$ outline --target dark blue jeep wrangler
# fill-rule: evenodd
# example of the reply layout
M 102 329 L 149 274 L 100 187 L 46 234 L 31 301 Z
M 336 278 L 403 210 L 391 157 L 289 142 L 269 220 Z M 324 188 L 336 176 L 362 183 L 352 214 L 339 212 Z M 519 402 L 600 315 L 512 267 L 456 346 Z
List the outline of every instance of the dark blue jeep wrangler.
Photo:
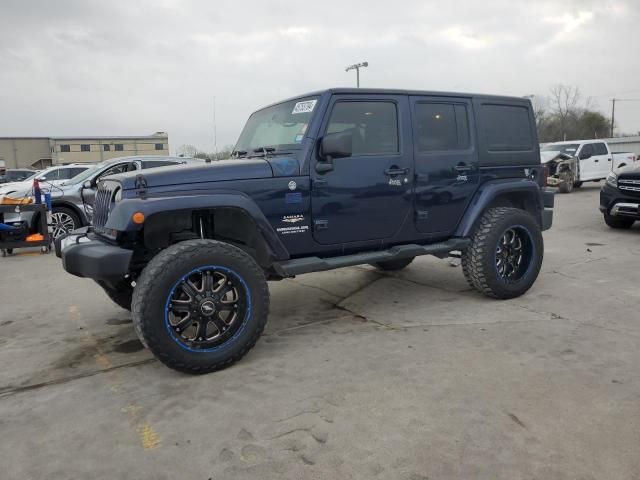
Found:
M 171 167 L 110 177 L 100 182 L 94 208 L 94 226 L 56 242 L 67 272 L 96 280 L 118 305 L 131 310 L 139 338 L 164 364 L 181 371 L 204 374 L 238 361 L 257 341 L 266 323 L 269 307 L 268 281 L 351 265 L 371 264 L 385 271 L 404 268 L 418 255 L 444 257 L 461 253 L 463 272 L 471 286 L 491 297 L 506 299 L 524 294 L 536 280 L 543 258 L 542 231 L 551 227 L 553 194 L 542 189 L 544 178 L 531 103 L 523 98 L 397 90 L 332 89 L 279 102 L 255 112 L 246 123 L 230 160 L 189 167 Z

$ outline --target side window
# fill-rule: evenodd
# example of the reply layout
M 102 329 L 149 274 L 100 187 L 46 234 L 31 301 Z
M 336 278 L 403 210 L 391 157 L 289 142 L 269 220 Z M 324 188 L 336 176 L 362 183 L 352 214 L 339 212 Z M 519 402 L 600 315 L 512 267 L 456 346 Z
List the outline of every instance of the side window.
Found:
M 594 155 L 594 149 L 592 144 L 584 144 L 581 150 L 580 151 L 579 158 L 583 158 Z
M 594 150 L 594 155 L 607 155 L 608 151 L 606 145 L 603 143 L 596 143 L 592 145 Z
M 60 174 L 60 175 L 59 179 L 63 180 L 70 179 L 74 177 L 85 170 L 86 169 L 78 168 L 66 168 L 68 169 L 63 169 L 59 170 Z
M 70 178 L 71 178 L 70 173 L 71 173 L 71 169 L 67 169 L 69 168 L 65 169 L 62 169 L 58 170 L 59 175 L 58 179 L 61 180 L 66 180 Z
M 142 162 L 142 168 L 145 169 L 160 167 L 173 165 L 177 165 L 176 164 L 175 162 L 167 161 L 146 161 Z
M 106 170 L 106 171 L 99 175 L 99 179 L 100 179 L 107 176 L 112 175 L 123 173 L 127 171 L 128 169 L 128 164 L 126 163 L 121 163 L 123 164 L 118 164 L 111 167 Z
M 60 169 L 55 169 L 45 174 L 44 177 L 47 181 L 58 180 L 60 179 Z
M 481 106 L 482 112 L 482 121 L 483 129 L 488 151 L 529 151 L 533 149 L 533 145 L 532 128 L 528 109 L 525 106 L 493 104 L 485 104 Z
M 333 108 L 326 133 L 348 132 L 352 134 L 353 155 L 395 154 L 399 152 L 397 109 L 395 103 L 387 102 L 342 101 L 336 103 Z
M 69 178 L 72 178 L 78 175 L 86 170 L 85 168 L 72 168 L 74 169 L 70 169 L 70 173 Z
M 416 141 L 418 151 L 424 152 L 428 151 L 461 150 L 467 149 L 470 144 L 467 110 L 465 105 L 440 103 L 418 103 L 415 105 Z

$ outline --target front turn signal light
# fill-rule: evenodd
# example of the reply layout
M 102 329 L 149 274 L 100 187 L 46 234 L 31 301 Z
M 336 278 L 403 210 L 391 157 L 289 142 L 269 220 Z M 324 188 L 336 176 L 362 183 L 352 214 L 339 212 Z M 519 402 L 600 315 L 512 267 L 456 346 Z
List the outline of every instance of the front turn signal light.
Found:
M 135 212 L 132 216 L 131 218 L 134 223 L 136 224 L 140 224 L 144 223 L 145 217 L 144 213 L 140 212 Z

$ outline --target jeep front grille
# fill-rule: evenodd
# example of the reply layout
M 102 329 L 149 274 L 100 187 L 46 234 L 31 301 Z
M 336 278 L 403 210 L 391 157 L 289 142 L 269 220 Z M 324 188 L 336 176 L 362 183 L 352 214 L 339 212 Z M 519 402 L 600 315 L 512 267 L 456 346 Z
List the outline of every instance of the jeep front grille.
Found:
M 113 196 L 113 190 L 108 185 L 100 184 L 97 190 L 95 197 L 93 211 L 93 226 L 96 231 L 102 231 L 108 219 L 111 208 Z

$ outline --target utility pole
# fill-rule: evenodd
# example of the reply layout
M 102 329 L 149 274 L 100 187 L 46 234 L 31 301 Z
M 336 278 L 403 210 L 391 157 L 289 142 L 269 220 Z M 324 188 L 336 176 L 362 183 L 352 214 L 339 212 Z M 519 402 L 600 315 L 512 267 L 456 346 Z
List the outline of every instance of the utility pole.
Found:
M 360 88 L 360 80 L 359 69 L 361 68 L 368 67 L 368 63 L 367 61 L 355 64 L 346 67 L 345 72 L 352 70 L 356 69 L 357 88 Z
M 216 114 L 216 96 L 214 96 L 213 99 L 213 122 L 214 144 L 214 150 L 215 160 L 218 160 L 217 139 L 217 135 Z
M 613 138 L 614 134 L 614 127 L 615 111 L 615 107 L 616 99 L 614 98 L 610 101 L 612 101 L 612 108 L 610 133 L 610 137 Z

